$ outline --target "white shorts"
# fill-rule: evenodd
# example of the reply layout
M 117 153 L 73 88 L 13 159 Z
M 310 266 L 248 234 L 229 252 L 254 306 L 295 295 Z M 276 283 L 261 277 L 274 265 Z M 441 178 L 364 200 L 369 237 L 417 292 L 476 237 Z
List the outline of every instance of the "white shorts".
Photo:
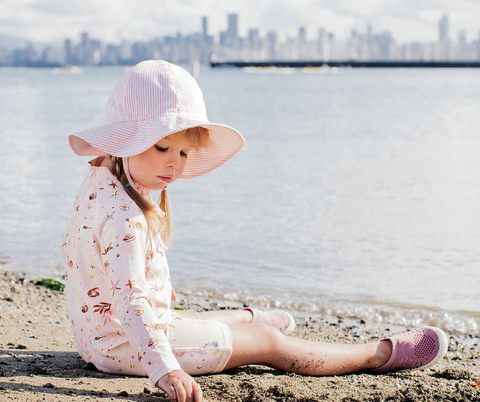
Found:
M 199 375 L 213 373 L 217 373 L 223 371 L 231 356 L 233 343 L 231 331 L 227 324 L 218 321 L 174 318 L 170 323 L 168 334 L 168 339 L 177 360 L 184 371 L 191 375 Z
M 230 358 L 233 348 L 233 341 L 231 331 L 227 324 L 218 321 L 189 319 L 181 319 L 173 313 L 173 317 L 168 327 L 167 336 L 173 352 L 182 369 L 190 375 L 201 375 L 222 372 Z M 110 358 L 102 355 L 101 363 L 93 362 L 98 369 L 105 372 L 141 376 L 148 376 L 142 365 L 133 364 L 127 359 Z M 126 342 L 109 351 L 111 356 L 131 356 L 136 361 L 136 355 L 130 344 Z

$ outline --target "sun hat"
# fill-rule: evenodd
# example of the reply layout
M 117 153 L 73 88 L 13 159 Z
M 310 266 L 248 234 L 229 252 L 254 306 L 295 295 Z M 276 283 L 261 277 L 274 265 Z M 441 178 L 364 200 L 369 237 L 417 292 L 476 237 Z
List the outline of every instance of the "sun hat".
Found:
M 216 169 L 234 156 L 244 146 L 244 139 L 238 131 L 228 126 L 209 122 L 201 90 L 196 81 L 187 71 L 176 65 L 160 60 L 151 60 L 141 62 L 127 71 L 115 87 L 107 102 L 103 125 L 74 133 L 69 135 L 69 144 L 75 153 L 82 156 L 104 156 L 108 154 L 124 158 L 140 154 L 168 135 L 191 128 L 199 126 L 209 129 L 211 143 L 208 147 L 189 152 L 185 168 L 179 178 L 186 179 L 197 177 Z

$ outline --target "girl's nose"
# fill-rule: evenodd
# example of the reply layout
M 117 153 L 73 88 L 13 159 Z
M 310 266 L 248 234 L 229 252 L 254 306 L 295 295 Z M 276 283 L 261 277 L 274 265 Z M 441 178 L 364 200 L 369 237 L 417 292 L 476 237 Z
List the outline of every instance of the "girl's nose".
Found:
M 181 164 L 181 156 L 179 155 L 177 156 L 172 156 L 168 161 L 167 166 L 176 169 L 180 168 Z

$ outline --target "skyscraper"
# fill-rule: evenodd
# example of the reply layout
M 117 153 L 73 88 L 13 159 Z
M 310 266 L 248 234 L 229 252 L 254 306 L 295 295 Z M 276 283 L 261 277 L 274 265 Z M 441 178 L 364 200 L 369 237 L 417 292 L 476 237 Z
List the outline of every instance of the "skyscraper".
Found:
M 73 51 L 72 42 L 70 39 L 66 39 L 64 42 L 64 58 L 65 64 L 74 64 L 75 60 L 74 62 Z
M 439 23 L 439 43 L 438 41 L 439 49 L 439 54 L 440 60 L 450 60 L 450 50 L 449 29 L 449 25 L 448 16 L 444 15 Z
M 260 48 L 260 38 L 259 29 L 249 29 L 248 34 L 248 45 L 251 50 L 259 50 Z
M 266 37 L 267 45 L 267 59 L 271 61 L 277 59 L 278 36 L 278 33 L 275 31 L 270 31 L 268 32 L 267 33 L 267 39 Z
M 448 16 L 444 15 L 440 21 L 439 24 L 439 41 L 442 42 L 447 42 L 449 39 L 449 25 Z
M 306 42 L 306 28 L 304 27 L 299 27 L 298 41 L 301 42 Z
M 235 48 L 238 42 L 238 28 L 237 24 L 238 20 L 238 14 L 228 14 L 228 25 L 227 30 L 220 33 L 220 44 L 228 48 Z
M 208 18 L 207 16 L 203 16 L 202 19 L 202 33 L 204 38 L 208 36 Z
M 238 37 L 238 28 L 237 24 L 238 20 L 238 14 L 229 14 L 228 17 L 228 27 L 227 32 L 229 37 L 233 40 L 237 39 Z
M 301 60 L 305 60 L 307 57 L 307 45 L 306 28 L 304 27 L 299 27 L 299 32 L 297 42 L 297 58 Z
M 228 14 L 228 29 L 227 27 L 228 36 L 233 40 L 237 39 L 238 37 L 238 24 L 237 26 L 238 18 L 238 14 Z

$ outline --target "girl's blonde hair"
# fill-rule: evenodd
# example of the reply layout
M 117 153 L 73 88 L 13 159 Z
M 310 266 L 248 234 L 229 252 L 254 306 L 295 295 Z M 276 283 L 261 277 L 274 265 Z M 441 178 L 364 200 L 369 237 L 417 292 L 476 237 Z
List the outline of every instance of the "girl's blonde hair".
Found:
M 150 199 L 144 197 L 135 190 L 132 186 L 127 186 L 126 192 L 138 206 L 143 213 L 147 222 L 150 239 L 159 234 L 164 244 L 168 244 L 171 236 L 172 223 L 171 210 L 166 188 L 161 193 L 158 202 L 158 206 L 152 203 Z M 185 137 L 191 147 L 195 149 L 206 148 L 211 142 L 208 129 L 201 127 L 195 127 L 186 130 Z M 109 155 L 110 167 L 111 171 L 124 186 L 129 182 L 124 170 L 122 158 Z M 165 215 L 163 215 L 158 209 L 159 206 Z

